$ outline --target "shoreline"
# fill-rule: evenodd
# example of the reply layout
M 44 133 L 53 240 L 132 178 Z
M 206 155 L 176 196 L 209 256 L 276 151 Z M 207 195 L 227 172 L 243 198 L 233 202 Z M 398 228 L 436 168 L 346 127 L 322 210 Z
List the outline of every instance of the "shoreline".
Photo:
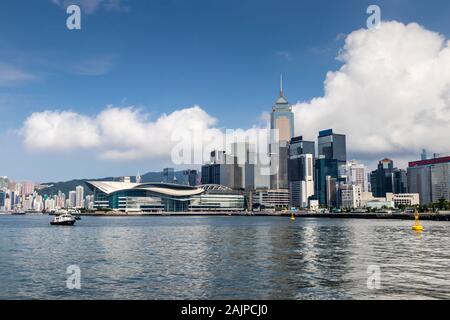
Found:
M 281 217 L 290 217 L 292 212 L 254 212 L 250 213 L 246 212 L 175 212 L 137 213 L 113 212 L 95 212 L 93 213 L 82 213 L 77 215 L 84 217 L 92 216 L 95 217 L 167 217 L 193 216 L 226 217 Z M 380 212 L 370 213 L 317 213 L 297 212 L 293 214 L 297 218 L 318 218 L 341 219 L 368 219 L 391 220 L 414 220 L 414 213 L 407 213 L 403 212 L 395 213 L 384 213 Z M 429 221 L 450 221 L 450 210 L 438 213 L 420 213 L 420 220 Z M 52 215 L 47 213 L 28 213 L 25 215 Z M 12 215 L 7 213 L 3 215 Z

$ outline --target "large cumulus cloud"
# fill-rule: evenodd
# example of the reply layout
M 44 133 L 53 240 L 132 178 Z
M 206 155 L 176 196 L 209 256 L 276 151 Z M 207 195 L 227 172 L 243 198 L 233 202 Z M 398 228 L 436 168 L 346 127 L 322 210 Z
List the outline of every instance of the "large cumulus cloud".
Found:
M 418 154 L 422 147 L 435 152 L 450 152 L 450 42 L 441 35 L 430 31 L 415 23 L 405 25 L 398 22 L 383 22 L 378 29 L 363 29 L 353 32 L 346 37 L 345 44 L 338 57 L 344 63 L 338 71 L 328 72 L 324 85 L 324 96 L 294 106 L 297 127 L 301 133 L 309 138 L 316 138 L 318 129 L 333 128 L 347 135 L 349 151 L 365 158 L 379 158 L 386 155 L 407 155 Z

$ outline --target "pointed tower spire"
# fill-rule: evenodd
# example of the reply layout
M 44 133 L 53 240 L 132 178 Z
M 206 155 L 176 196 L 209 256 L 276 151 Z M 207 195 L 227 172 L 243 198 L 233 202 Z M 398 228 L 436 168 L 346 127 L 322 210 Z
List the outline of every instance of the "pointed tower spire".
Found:
M 283 84 L 283 77 L 281 73 L 280 78 L 280 97 L 284 97 Z
M 141 183 L 141 176 L 139 171 L 138 169 L 138 173 L 136 177 L 136 183 L 139 183 L 137 184 Z

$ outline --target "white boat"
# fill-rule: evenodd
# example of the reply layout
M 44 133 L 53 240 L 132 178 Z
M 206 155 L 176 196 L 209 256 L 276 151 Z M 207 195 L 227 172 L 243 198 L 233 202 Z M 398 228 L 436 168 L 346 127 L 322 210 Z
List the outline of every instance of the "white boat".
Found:
M 68 213 L 66 213 L 55 217 L 50 223 L 52 225 L 56 225 L 73 226 L 76 221 L 75 217 Z
M 81 215 L 80 217 L 81 213 L 80 210 L 74 209 L 72 208 L 68 210 L 68 214 L 72 215 L 74 216 L 76 220 L 81 220 Z

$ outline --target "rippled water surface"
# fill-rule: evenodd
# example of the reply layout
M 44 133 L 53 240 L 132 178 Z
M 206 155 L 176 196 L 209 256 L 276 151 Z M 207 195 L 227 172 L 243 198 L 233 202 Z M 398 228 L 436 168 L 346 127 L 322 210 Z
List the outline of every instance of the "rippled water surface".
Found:
M 420 235 L 411 231 L 412 221 L 382 220 L 301 219 L 291 222 L 289 218 L 273 217 L 84 217 L 73 227 L 49 226 L 50 216 L 0 216 L 0 299 L 244 299 L 434 299 L 450 299 L 450 222 L 423 222 L 426 231 Z M 66 289 L 66 270 L 69 265 L 78 265 L 81 269 L 81 290 Z M 381 289 L 368 290 L 368 267 L 374 265 L 381 269 Z

